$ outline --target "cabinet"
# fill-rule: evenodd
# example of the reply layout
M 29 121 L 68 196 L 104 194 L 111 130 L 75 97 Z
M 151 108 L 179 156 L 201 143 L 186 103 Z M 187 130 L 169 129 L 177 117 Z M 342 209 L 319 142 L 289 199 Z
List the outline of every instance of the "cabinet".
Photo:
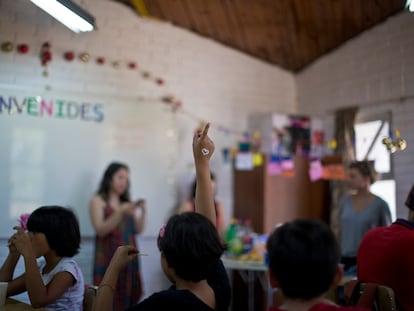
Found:
M 289 221 L 298 218 L 309 218 L 318 219 L 329 222 L 329 195 L 328 182 L 323 180 L 319 180 L 315 182 L 311 182 L 308 175 L 309 165 L 309 161 L 306 157 L 298 156 L 294 156 L 295 175 L 291 177 L 280 175 L 270 175 L 267 173 L 266 164 L 256 167 L 252 170 L 240 170 L 234 169 L 233 180 L 234 217 L 242 219 L 251 219 L 253 228 L 257 233 L 270 233 L 277 224 Z M 268 163 L 266 155 L 264 163 Z
M 297 218 L 309 218 L 318 219 L 329 222 L 329 204 L 330 200 L 328 182 L 322 180 L 311 182 L 308 175 L 309 161 L 306 157 L 294 156 L 295 177 L 288 177 L 280 175 L 269 175 L 266 168 L 266 164 L 256 167 L 252 170 L 238 170 L 234 168 L 233 180 L 234 190 L 234 217 L 240 219 L 251 219 L 254 231 L 261 233 L 268 233 L 272 232 L 276 224 L 293 220 Z M 237 272 L 232 274 L 233 294 L 232 310 L 242 311 L 247 310 L 248 303 L 247 299 L 248 295 L 246 283 Z M 262 285 L 257 279 L 254 284 L 255 296 L 255 310 L 265 310 L 267 299 Z M 266 155 L 264 163 L 268 163 Z M 277 303 L 274 297 L 272 302 Z

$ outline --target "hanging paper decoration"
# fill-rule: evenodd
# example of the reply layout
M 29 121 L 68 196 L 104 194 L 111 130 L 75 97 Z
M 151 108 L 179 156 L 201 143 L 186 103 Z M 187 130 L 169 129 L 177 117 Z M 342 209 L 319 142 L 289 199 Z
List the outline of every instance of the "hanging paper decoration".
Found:
M 161 78 L 157 78 L 156 81 L 157 84 L 161 86 L 162 85 L 166 82 L 162 79 Z
M 84 52 L 80 54 L 79 53 L 79 58 L 82 62 L 87 63 L 89 62 L 90 58 L 90 54 L 85 52 Z
M 98 57 L 96 60 L 97 64 L 101 65 L 105 64 L 105 58 L 103 57 Z
M 152 75 L 148 72 L 146 71 L 142 73 L 142 77 L 145 79 L 149 79 L 151 76 Z
M 397 151 L 401 151 L 406 149 L 407 145 L 406 141 L 405 140 L 401 138 L 399 129 L 394 129 L 394 135 L 391 133 L 390 137 L 387 137 L 383 138 L 382 143 L 390 153 L 393 153 Z M 394 140 L 393 136 L 395 136 Z
M 162 97 L 162 101 L 169 106 L 172 110 L 172 112 L 176 112 L 178 110 L 182 107 L 182 103 L 172 95 L 165 95 L 167 96 Z
M 52 59 L 52 54 L 50 50 L 50 44 L 47 42 L 46 42 L 42 45 L 41 54 L 40 52 L 41 65 L 45 68 L 43 72 L 43 76 L 47 77 L 48 76 L 48 72 L 47 67 L 49 63 Z
M 137 64 L 134 62 L 130 62 L 128 65 L 129 69 L 136 69 L 137 68 Z
M 64 53 L 64 59 L 70 62 L 74 60 L 75 56 L 74 52 L 70 51 L 68 51 Z
M 13 50 L 14 46 L 12 42 L 8 41 L 3 43 L 2 42 L 1 49 L 4 52 L 11 52 Z
M 115 69 L 119 69 L 120 67 L 120 62 L 118 61 L 114 61 L 112 64 Z
M 29 50 L 29 46 L 26 44 L 19 44 L 17 48 L 18 52 L 22 54 L 26 54 Z

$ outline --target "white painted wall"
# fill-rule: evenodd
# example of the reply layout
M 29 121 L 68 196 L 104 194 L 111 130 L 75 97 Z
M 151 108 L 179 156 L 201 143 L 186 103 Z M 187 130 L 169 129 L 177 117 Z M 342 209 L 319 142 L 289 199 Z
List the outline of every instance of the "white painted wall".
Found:
M 307 114 L 316 115 L 325 117 L 327 127 L 333 129 L 333 114 L 336 109 L 351 106 L 359 106 L 361 114 L 375 114 L 382 111 L 392 111 L 393 117 L 393 126 L 399 129 L 403 137 L 407 140 L 408 146 L 404 152 L 399 152 L 393 155 L 397 195 L 397 216 L 407 218 L 407 210 L 403 204 L 409 190 L 414 182 L 414 168 L 412 161 L 414 153 L 414 16 L 406 11 L 388 19 L 385 22 L 349 41 L 342 46 L 320 59 L 297 75 L 296 79 L 298 92 L 298 111 Z M 328 129 L 328 135 L 333 135 L 332 131 Z

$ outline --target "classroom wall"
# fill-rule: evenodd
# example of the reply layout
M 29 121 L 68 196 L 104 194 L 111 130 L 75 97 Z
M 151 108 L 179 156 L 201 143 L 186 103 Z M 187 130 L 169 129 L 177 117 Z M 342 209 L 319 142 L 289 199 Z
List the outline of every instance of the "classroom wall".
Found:
M 216 143 L 216 153 L 212 162 L 213 170 L 217 173 L 218 185 L 218 197 L 224 204 L 228 217 L 232 214 L 232 180 L 230 163 L 223 162 L 222 149 L 234 146 L 240 135 L 225 133 L 217 129 L 219 124 L 241 133 L 247 128 L 247 117 L 252 112 L 269 112 L 292 113 L 296 111 L 296 88 L 294 75 L 283 70 L 172 25 L 154 20 L 139 18 L 131 9 L 115 1 L 103 0 L 74 0 L 95 15 L 98 30 L 91 33 L 75 34 L 26 0 L 0 0 L 0 42 L 11 41 L 15 44 L 26 43 L 31 49 L 27 55 L 0 52 L 0 87 L 18 93 L 22 88 L 26 91 L 41 92 L 45 97 L 47 93 L 94 97 L 106 97 L 113 102 L 127 100 L 151 101 L 167 93 L 171 93 L 182 100 L 186 113 L 176 113 L 176 124 L 178 156 L 174 161 L 176 174 L 177 202 L 187 196 L 194 174 L 191 146 L 193 130 L 198 126 L 201 119 L 213 122 L 211 134 Z M 97 66 L 92 60 L 86 64 L 76 60 L 70 63 L 63 60 L 62 53 L 70 49 L 77 53 L 87 52 L 92 56 L 103 56 L 108 60 L 136 60 L 139 66 L 166 80 L 165 86 L 160 87 L 143 79 L 134 71 L 123 69 L 118 70 L 109 65 Z M 159 269 L 154 237 L 142 236 L 139 241 L 141 249 L 152 254 L 143 260 L 143 275 L 146 295 L 160 288 L 163 277 Z M 49 66 L 49 78 L 43 77 L 39 56 L 41 43 L 50 41 L 53 58 Z M 87 247 L 80 256 L 91 258 L 91 248 Z M 157 213 L 157 206 L 149 206 L 149 213 Z M 141 176 L 150 184 L 152 176 Z M 87 282 L 91 281 L 86 271 Z M 161 196 L 165 189 L 159 189 Z M 148 162 L 149 166 L 158 164 Z
M 11 41 L 15 44 L 25 43 L 32 47 L 28 55 L 23 56 L 16 53 L 0 53 L 0 85 L 13 89 L 23 85 L 34 88 L 69 94 L 86 94 L 122 98 L 154 98 L 170 93 L 181 99 L 187 113 L 177 113 L 179 156 L 176 162 L 177 174 L 177 202 L 186 196 L 194 174 L 191 150 L 192 131 L 198 126 L 200 118 L 213 122 L 212 136 L 216 141 L 217 149 L 212 168 L 217 171 L 219 188 L 218 195 L 223 202 L 228 215 L 231 215 L 232 204 L 231 193 L 231 171 L 229 165 L 224 165 L 221 155 L 222 148 L 233 146 L 240 136 L 218 131 L 218 123 L 240 132 L 246 129 L 247 116 L 252 112 L 294 112 L 296 108 L 296 90 L 294 78 L 292 74 L 170 24 L 153 20 L 140 18 L 129 8 L 115 1 L 103 0 L 76 0 L 96 17 L 97 31 L 84 34 L 75 34 L 26 0 L 0 0 L 0 42 Z M 117 70 L 110 65 L 98 66 L 92 61 L 86 64 L 76 60 L 71 63 L 64 61 L 62 55 L 67 50 L 78 52 L 87 52 L 92 56 L 103 56 L 108 60 L 136 60 L 139 66 L 165 79 L 166 85 L 161 87 L 147 81 L 135 72 L 127 69 Z M 40 45 L 48 40 L 52 46 L 53 59 L 49 66 L 49 78 L 43 78 L 39 59 Z
M 333 114 L 336 109 L 351 106 L 359 106 L 362 114 L 367 115 L 374 114 L 384 111 L 392 111 L 393 119 L 393 126 L 399 129 L 403 138 L 407 140 L 408 148 L 403 152 L 399 152 L 393 155 L 397 195 L 397 216 L 407 218 L 407 210 L 403 203 L 411 186 L 414 182 L 414 168 L 412 161 L 414 154 L 414 31 L 414 15 L 407 12 L 403 12 L 389 19 L 383 23 L 361 34 L 320 59 L 304 70 L 296 76 L 298 95 L 298 111 L 325 117 L 328 137 L 332 135 L 333 121 Z

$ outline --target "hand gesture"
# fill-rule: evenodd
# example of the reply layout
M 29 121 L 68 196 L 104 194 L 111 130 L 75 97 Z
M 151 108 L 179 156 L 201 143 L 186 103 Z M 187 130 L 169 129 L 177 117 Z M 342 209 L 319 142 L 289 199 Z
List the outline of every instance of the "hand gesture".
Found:
M 116 250 L 111 260 L 110 265 L 111 266 L 115 269 L 119 271 L 123 269 L 125 267 L 131 262 L 136 259 L 138 255 L 138 251 L 134 246 L 130 245 L 125 245 L 127 246 L 119 246 Z
M 9 252 L 11 255 L 20 255 L 20 254 L 15 245 L 14 244 L 13 239 L 16 237 L 14 236 L 18 233 L 13 234 L 8 240 L 8 244 Z
M 123 202 L 125 203 L 121 203 L 120 209 L 123 215 L 127 215 L 128 214 L 133 215 L 135 212 L 135 203 L 133 202 Z
M 10 240 L 12 245 L 14 245 L 14 246 L 18 252 L 24 256 L 31 254 L 33 251 L 32 247 L 31 238 L 28 233 L 24 231 L 21 227 L 14 227 L 14 228 L 17 232 L 12 236 Z
M 197 132 L 194 134 L 193 141 L 193 149 L 194 159 L 196 163 L 202 163 L 206 162 L 208 163 L 211 157 L 214 152 L 215 148 L 213 141 L 209 138 L 208 133 L 209 128 L 211 123 L 207 123 L 202 132 L 201 133 Z
M 144 215 L 146 211 L 146 200 L 144 199 L 139 199 L 135 204 L 135 206 L 141 209 L 142 216 L 143 215 Z

